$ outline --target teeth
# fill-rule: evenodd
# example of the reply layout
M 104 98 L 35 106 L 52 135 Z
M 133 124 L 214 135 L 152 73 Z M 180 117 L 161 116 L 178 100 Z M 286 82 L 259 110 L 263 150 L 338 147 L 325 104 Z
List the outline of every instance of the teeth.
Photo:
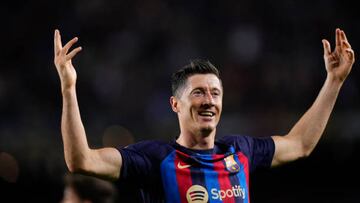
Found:
M 211 112 L 200 112 L 199 115 L 204 116 L 212 116 L 215 114 Z

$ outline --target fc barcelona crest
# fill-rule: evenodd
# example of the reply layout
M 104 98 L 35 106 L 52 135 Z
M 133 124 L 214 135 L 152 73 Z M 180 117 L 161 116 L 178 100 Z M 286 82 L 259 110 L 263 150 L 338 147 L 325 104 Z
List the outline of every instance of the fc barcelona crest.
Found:
M 232 173 L 238 172 L 240 170 L 240 166 L 238 164 L 234 159 L 234 155 L 229 155 L 231 156 L 226 156 L 228 157 L 224 158 L 224 162 L 225 160 L 227 170 Z

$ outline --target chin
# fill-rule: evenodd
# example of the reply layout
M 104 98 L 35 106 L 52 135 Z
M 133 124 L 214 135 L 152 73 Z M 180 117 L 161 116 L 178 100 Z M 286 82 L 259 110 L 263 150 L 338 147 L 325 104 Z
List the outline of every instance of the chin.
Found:
M 215 128 L 211 126 L 208 126 L 200 128 L 201 134 L 207 136 L 209 136 L 211 133 L 212 132 L 216 129 Z

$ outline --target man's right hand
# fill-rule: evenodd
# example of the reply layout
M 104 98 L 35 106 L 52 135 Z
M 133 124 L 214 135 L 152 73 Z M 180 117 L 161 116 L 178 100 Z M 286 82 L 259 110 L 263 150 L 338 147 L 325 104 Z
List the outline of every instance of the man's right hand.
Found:
M 72 58 L 83 48 L 79 47 L 78 47 L 69 52 L 69 49 L 78 41 L 78 37 L 75 37 L 71 40 L 64 46 L 62 46 L 62 43 L 60 34 L 59 30 L 55 30 L 54 37 L 54 62 L 60 78 L 61 82 L 62 92 L 66 90 L 75 86 L 76 82 L 77 75 L 75 70 L 72 64 Z

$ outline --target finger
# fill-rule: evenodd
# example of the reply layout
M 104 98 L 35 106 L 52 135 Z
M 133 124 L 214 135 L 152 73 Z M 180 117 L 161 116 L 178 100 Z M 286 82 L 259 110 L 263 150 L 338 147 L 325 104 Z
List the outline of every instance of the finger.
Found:
M 335 49 L 341 49 L 341 44 L 340 33 L 341 31 L 338 27 L 336 30 L 336 44 L 335 42 L 336 46 Z
M 346 50 L 345 48 L 346 53 L 347 53 L 350 60 L 353 61 L 355 56 L 354 52 L 351 48 L 347 48 Z
M 56 41 L 57 33 L 57 28 L 54 32 L 54 52 L 56 56 L 56 54 L 58 49 L 57 48 L 57 39 Z
M 342 30 L 341 33 L 341 37 L 343 40 L 348 42 L 345 32 Z
M 54 35 L 54 51 L 56 55 L 62 48 L 62 45 L 60 33 L 58 29 L 56 29 Z
M 343 47 L 347 48 L 351 48 L 351 46 L 347 41 L 343 41 L 343 43 L 342 41 Z
M 344 31 L 341 31 L 341 36 L 343 43 L 344 46 L 345 44 L 346 48 L 351 48 L 351 46 L 347 39 L 347 38 Z
M 79 40 L 77 39 L 79 38 L 75 37 L 71 40 L 63 47 L 62 51 L 65 55 L 66 54 L 73 44 L 77 42 Z
M 338 66 L 339 62 L 337 60 L 333 60 L 331 61 L 330 61 L 327 63 L 331 66 Z
M 71 60 L 76 54 L 82 50 L 82 47 L 78 47 L 74 49 L 73 49 L 70 53 L 66 55 L 66 60 Z
M 324 56 L 327 56 L 331 54 L 331 50 L 330 43 L 325 39 L 322 40 L 324 51 Z

